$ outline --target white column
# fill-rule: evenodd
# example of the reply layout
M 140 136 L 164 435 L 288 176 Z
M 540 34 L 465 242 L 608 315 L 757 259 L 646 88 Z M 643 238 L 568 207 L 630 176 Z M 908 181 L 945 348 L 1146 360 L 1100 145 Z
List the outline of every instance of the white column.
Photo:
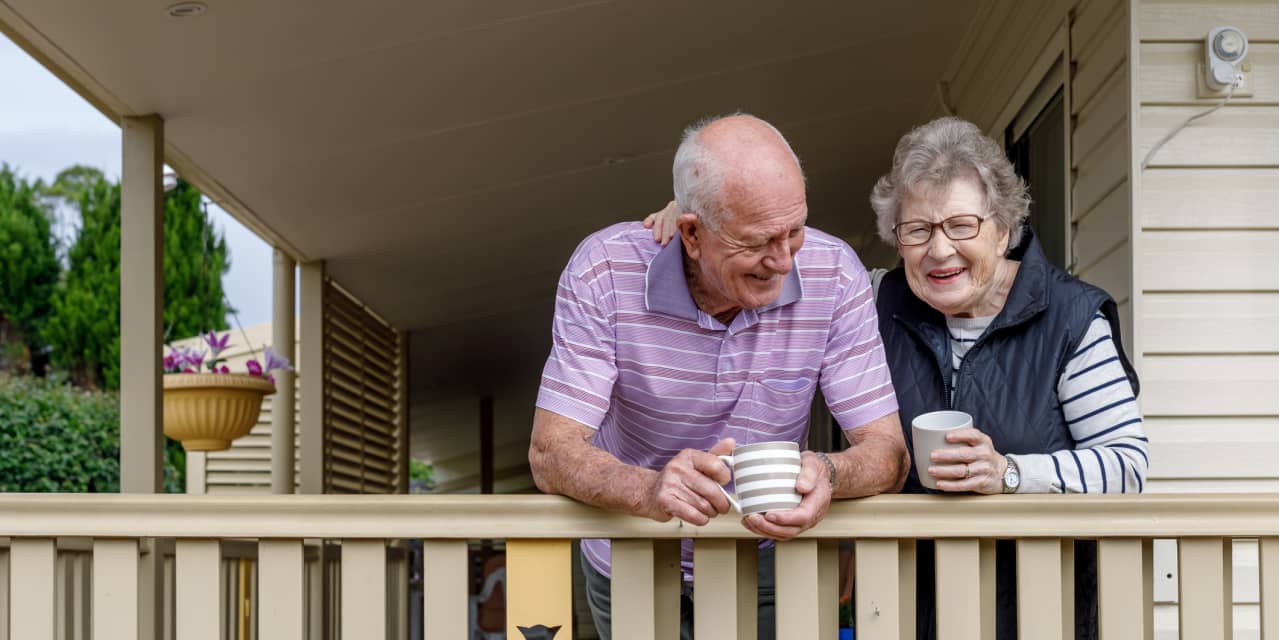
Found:
M 271 474 L 272 494 L 290 494 L 294 492 L 295 461 L 294 427 L 295 423 L 295 373 L 287 371 L 275 372 L 276 392 L 272 397 Z M 292 363 L 296 363 L 295 342 L 295 261 L 277 247 L 274 251 L 273 326 L 272 348 Z
M 154 115 L 121 118 L 123 158 L 121 188 L 121 291 L 120 406 L 121 410 L 120 449 L 121 492 L 127 493 L 158 493 L 162 486 L 163 434 L 162 384 L 163 236 L 163 119 Z M 158 639 L 162 623 L 163 563 L 154 551 L 140 558 L 138 590 L 138 638 L 145 640 Z M 156 548 L 150 540 L 143 543 L 148 549 Z
M 120 268 L 121 290 L 120 404 L 121 414 L 121 491 L 127 493 L 155 493 L 161 489 L 162 433 L 162 400 L 163 218 L 163 122 L 157 115 L 122 118 L 123 156 L 121 191 L 121 255 Z
M 301 479 L 300 494 L 323 494 L 323 437 L 324 429 L 323 418 L 324 342 L 323 327 L 325 275 L 323 261 L 303 263 L 300 268 L 300 338 L 298 352 L 298 359 L 301 387 L 300 462 Z

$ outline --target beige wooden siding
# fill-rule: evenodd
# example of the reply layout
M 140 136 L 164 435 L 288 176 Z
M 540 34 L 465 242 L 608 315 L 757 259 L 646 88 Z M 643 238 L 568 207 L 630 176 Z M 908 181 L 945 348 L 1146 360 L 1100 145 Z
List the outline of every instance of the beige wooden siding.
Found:
M 1140 162 L 1152 144 L 1190 115 L 1217 102 L 1195 97 L 1197 66 L 1203 56 L 1203 40 L 1211 26 L 1236 25 L 1249 36 L 1254 97 L 1237 98 L 1221 110 L 1187 127 L 1158 151 L 1141 177 L 1137 197 L 1139 326 L 1145 388 L 1142 403 L 1152 441 L 1152 488 L 1160 491 L 1162 482 L 1186 490 L 1229 483 L 1240 488 L 1279 479 L 1279 394 L 1279 336 L 1279 272 L 1272 264 L 1279 251 L 1279 64 L 1279 3 L 1249 0 L 1201 1 L 1141 0 L 1137 27 L 1141 65 L 1134 79 L 1140 102 L 1134 162 Z M 1213 444 L 1213 456 L 1194 455 Z
M 1205 36 L 1212 27 L 1228 24 L 1242 28 L 1249 37 L 1254 97 L 1235 98 L 1228 106 L 1182 130 L 1155 155 L 1137 181 L 1135 197 L 1135 296 L 1143 391 L 1141 401 L 1150 442 L 1151 479 L 1146 489 L 1153 492 L 1279 491 L 1279 349 L 1279 272 L 1270 265 L 1279 253 L 1279 49 L 1279 4 L 1271 0 L 1138 0 L 1137 26 L 1139 65 L 1133 78 L 1139 111 L 1135 119 L 1133 164 L 1137 167 L 1155 142 L 1191 115 L 1217 103 L 1194 96 Z M 1235 541 L 1232 557 L 1234 638 L 1259 638 L 1257 548 L 1254 540 Z M 1177 544 L 1160 540 L 1155 549 L 1156 638 L 1175 638 L 1177 631 Z
M 1071 109 L 1075 123 L 1071 134 L 1072 196 L 1072 256 L 1075 275 L 1106 290 L 1119 305 L 1124 346 L 1131 353 L 1134 331 L 1131 314 L 1133 248 L 1130 240 L 1131 218 L 1131 182 L 1128 178 L 1131 153 L 1128 140 L 1130 100 L 1128 58 L 1130 26 L 1127 0 L 1090 0 L 1078 6 L 1071 31 L 1071 54 L 1074 70 L 1071 80 Z

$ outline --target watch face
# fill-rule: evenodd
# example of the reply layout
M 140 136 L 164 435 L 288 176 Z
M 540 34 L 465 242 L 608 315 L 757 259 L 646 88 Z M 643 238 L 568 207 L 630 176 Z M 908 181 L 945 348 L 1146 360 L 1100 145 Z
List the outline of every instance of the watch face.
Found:
M 1019 486 L 1020 480 L 1019 471 L 1015 465 L 1015 464 L 1010 463 L 1007 468 L 1003 479 L 1006 492 L 1015 492 Z

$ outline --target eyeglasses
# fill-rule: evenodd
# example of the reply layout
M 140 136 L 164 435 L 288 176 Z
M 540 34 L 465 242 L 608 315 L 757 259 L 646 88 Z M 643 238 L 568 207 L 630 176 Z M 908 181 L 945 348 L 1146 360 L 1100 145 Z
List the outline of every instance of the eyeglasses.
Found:
M 901 246 L 916 246 L 928 243 L 931 239 L 935 229 L 940 226 L 945 236 L 952 240 L 966 240 L 976 237 L 979 233 L 983 218 L 977 215 L 968 214 L 951 217 L 936 223 L 920 220 L 916 220 L 899 223 L 892 227 Z

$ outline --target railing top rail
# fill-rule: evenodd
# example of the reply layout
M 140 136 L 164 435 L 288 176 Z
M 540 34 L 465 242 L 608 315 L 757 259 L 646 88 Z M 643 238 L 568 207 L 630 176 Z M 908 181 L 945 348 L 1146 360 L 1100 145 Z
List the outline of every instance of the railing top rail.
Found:
M 661 523 L 635 517 L 607 513 L 562 497 L 538 495 L 455 495 L 335 496 L 301 495 L 246 497 L 106 494 L 0 494 L 0 537 L 55 536 L 197 538 L 358 538 L 381 539 L 444 538 L 751 538 L 735 516 L 723 516 L 701 528 L 673 520 Z M 1251 493 L 1247 494 L 1184 494 L 1025 496 L 947 496 L 889 495 L 833 503 L 825 520 L 805 537 L 912 538 L 943 538 L 1279 536 L 1279 494 Z

